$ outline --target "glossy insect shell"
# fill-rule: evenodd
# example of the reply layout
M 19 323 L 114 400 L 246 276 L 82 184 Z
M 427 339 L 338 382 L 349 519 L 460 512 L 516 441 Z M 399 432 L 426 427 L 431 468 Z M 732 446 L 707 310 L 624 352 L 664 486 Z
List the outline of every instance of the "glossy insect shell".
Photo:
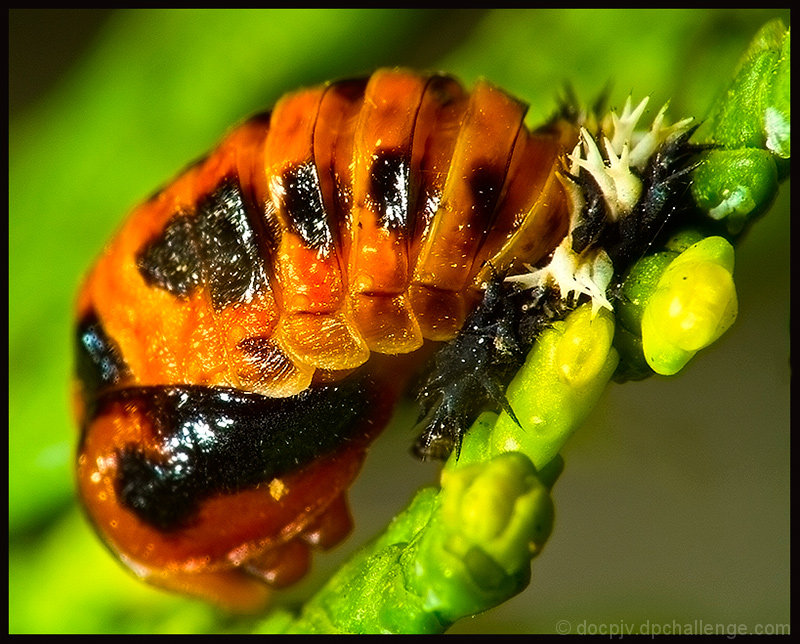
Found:
M 550 253 L 568 231 L 567 203 L 557 176 L 563 151 L 574 146 L 576 131 L 566 124 L 531 133 L 524 124 L 525 105 L 483 80 L 469 94 L 451 77 L 381 69 L 367 79 L 335 82 L 285 95 L 274 108 L 237 126 L 216 149 L 135 210 L 90 272 L 78 298 L 78 371 L 76 401 L 81 432 L 77 482 L 87 513 L 106 543 L 139 577 L 246 611 L 259 608 L 269 595 L 267 587 L 290 584 L 307 570 L 310 546 L 329 547 L 344 537 L 351 526 L 344 494 L 359 470 L 367 446 L 387 421 L 393 404 L 411 370 L 398 354 L 418 354 L 425 340 L 451 340 L 480 297 L 480 285 L 493 270 L 536 261 Z

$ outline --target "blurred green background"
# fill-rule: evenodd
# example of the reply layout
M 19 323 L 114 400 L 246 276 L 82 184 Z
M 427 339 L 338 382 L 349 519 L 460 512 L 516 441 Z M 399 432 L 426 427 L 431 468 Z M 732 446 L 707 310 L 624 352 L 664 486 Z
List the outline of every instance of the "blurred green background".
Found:
M 672 116 L 703 116 L 758 27 L 776 15 L 789 24 L 789 10 L 246 10 L 11 11 L 9 61 L 9 632 L 200 632 L 247 631 L 248 622 L 228 618 L 201 604 L 153 590 L 133 579 L 104 551 L 83 520 L 73 498 L 72 464 L 76 434 L 69 412 L 73 299 L 80 277 L 130 207 L 219 140 L 229 126 L 296 87 L 396 64 L 452 72 L 469 84 L 482 75 L 529 102 L 531 125 L 550 115 L 564 82 L 571 81 L 579 96 L 591 101 L 610 80 L 613 105 L 651 93 L 650 114 L 670 98 Z M 555 489 L 556 527 L 544 554 L 534 562 L 532 586 L 504 606 L 459 624 L 451 632 L 607 632 L 608 628 L 737 626 L 789 624 L 789 186 L 787 181 L 773 210 L 752 230 L 737 253 L 736 279 L 740 302 L 739 320 L 719 343 L 696 358 L 680 376 L 611 387 L 592 418 L 565 449 L 566 470 Z M 317 587 L 339 561 L 380 529 L 422 483 L 435 480 L 436 469 L 409 456 L 411 411 L 406 408 L 374 447 L 351 496 L 358 530 L 339 550 L 314 559 L 314 575 L 277 601 L 294 603 Z

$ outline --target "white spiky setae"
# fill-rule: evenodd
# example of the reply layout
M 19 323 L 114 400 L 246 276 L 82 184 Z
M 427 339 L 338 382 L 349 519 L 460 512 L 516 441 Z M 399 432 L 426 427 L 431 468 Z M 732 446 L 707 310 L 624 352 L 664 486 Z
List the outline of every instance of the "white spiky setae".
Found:
M 642 182 L 637 173 L 642 171 L 658 149 L 686 131 L 693 119 L 687 118 L 669 126 L 664 122 L 668 103 L 661 108 L 648 129 L 640 131 L 636 128 L 650 98 L 645 98 L 634 108 L 629 96 L 619 116 L 613 110 L 604 116 L 590 132 L 589 125 L 599 121 L 592 116 L 586 117 L 580 130 L 580 138 L 574 149 L 563 161 L 566 172 L 558 175 L 569 201 L 570 223 L 569 233 L 551 255 L 549 263 L 543 267 L 524 274 L 508 277 L 507 281 L 515 281 L 527 287 L 554 286 L 559 289 L 562 299 L 587 295 L 592 299 L 593 316 L 601 308 L 614 309 L 606 297 L 606 290 L 613 276 L 614 266 L 605 250 L 590 247 L 579 253 L 572 251 L 572 233 L 581 222 L 585 201 L 581 188 L 568 175 L 576 176 L 581 169 L 589 173 L 601 190 L 605 202 L 607 218 L 612 222 L 629 215 L 636 206 L 642 196 Z M 602 133 L 603 154 L 596 140 L 598 133 Z

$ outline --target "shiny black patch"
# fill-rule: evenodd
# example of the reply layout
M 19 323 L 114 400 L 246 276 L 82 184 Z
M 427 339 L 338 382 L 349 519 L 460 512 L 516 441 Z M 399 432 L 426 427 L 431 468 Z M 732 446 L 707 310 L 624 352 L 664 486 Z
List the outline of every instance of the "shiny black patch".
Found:
M 165 290 L 178 297 L 187 297 L 204 285 L 208 285 L 214 309 L 219 310 L 234 302 L 247 302 L 265 282 L 263 263 L 255 233 L 250 223 L 244 198 L 237 181 L 227 178 L 209 195 L 201 199 L 194 213 L 178 212 L 167 224 L 161 234 L 143 247 L 137 256 L 137 267 L 147 283 Z
M 410 176 L 409 159 L 404 155 L 398 152 L 387 150 L 382 150 L 375 155 L 370 173 L 370 178 L 368 192 L 369 197 L 378 209 L 378 219 L 380 226 L 389 230 L 401 230 L 407 228 L 409 219 L 410 185 Z
M 316 166 L 312 163 L 305 163 L 287 168 L 284 172 L 282 178 L 285 191 L 284 204 L 291 228 L 298 234 L 309 247 L 317 249 L 329 246 L 332 242 L 332 237 L 323 202 Z
M 251 301 L 253 295 L 263 284 L 263 266 L 255 233 L 250 224 L 241 190 L 237 182 L 229 180 L 224 182 L 207 198 L 202 200 L 198 208 L 197 219 L 198 244 L 206 279 L 208 283 L 214 308 L 220 310 L 230 303 Z
M 474 223 L 477 230 L 484 234 L 490 229 L 500 194 L 505 180 L 506 168 L 500 170 L 489 165 L 478 163 L 472 169 L 467 178 L 468 184 L 472 194 L 473 204 L 473 210 L 470 216 L 470 221 Z
M 138 408 L 154 425 L 158 439 L 153 446 L 128 445 L 118 453 L 119 471 L 116 486 L 120 501 L 145 522 L 163 531 L 179 529 L 190 524 L 203 501 L 219 494 L 237 492 L 299 469 L 324 454 L 333 452 L 349 441 L 363 438 L 370 429 L 360 418 L 376 405 L 374 385 L 363 377 L 328 386 L 312 387 L 290 398 L 272 398 L 228 388 L 212 388 L 196 386 L 146 387 L 117 391 L 101 397 L 97 414 L 114 413 L 113 405 Z
M 129 368 L 125 362 L 117 345 L 107 334 L 95 311 L 91 311 L 80 320 L 77 327 L 76 340 L 76 374 L 82 385 L 82 393 L 85 404 L 90 405 L 98 391 L 116 384 L 130 376 Z
M 193 217 L 185 212 L 179 212 L 171 218 L 160 235 L 141 249 L 137 256 L 137 267 L 147 283 L 165 290 L 178 297 L 186 297 L 201 285 L 201 265 L 194 238 L 194 229 Z

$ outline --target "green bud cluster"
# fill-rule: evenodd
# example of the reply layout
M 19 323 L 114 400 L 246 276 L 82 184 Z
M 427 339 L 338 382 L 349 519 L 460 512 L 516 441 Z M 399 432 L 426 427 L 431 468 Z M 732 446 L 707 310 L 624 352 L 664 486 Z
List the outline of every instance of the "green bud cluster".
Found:
M 710 118 L 711 132 L 709 142 L 714 146 L 694 173 L 692 190 L 695 201 L 712 219 L 724 221 L 730 234 L 739 234 L 749 222 L 768 208 L 777 192 L 778 182 L 788 174 L 790 153 L 790 32 L 779 20 L 768 23 L 761 29 L 740 61 L 739 68 L 721 100 L 717 101 Z
M 617 306 L 619 325 L 614 343 L 623 358 L 623 369 L 616 374 L 618 378 L 633 379 L 654 372 L 663 375 L 674 375 L 701 349 L 716 341 L 735 321 L 739 309 L 733 277 L 734 249 L 728 241 L 718 236 L 703 238 L 694 231 L 686 231 L 669 241 L 665 250 L 646 257 L 634 265 L 625 280 Z M 688 243 L 697 238 L 701 239 L 687 247 Z

